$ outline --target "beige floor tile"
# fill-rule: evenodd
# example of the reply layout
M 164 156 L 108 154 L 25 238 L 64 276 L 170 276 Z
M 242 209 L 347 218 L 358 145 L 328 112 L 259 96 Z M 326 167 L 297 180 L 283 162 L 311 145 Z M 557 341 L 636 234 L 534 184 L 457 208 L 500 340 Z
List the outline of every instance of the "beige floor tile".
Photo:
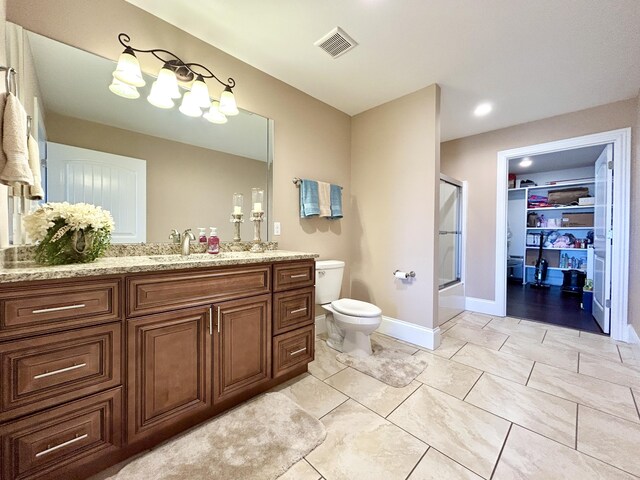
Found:
M 609 361 L 597 356 L 586 354 L 580 354 L 579 373 L 622 385 L 634 388 L 640 389 L 640 367 L 625 364 L 618 362 Z
M 628 345 L 628 343 L 614 340 L 608 335 L 600 334 L 591 332 L 581 331 L 579 337 L 593 342 L 617 345 Z
M 420 352 L 415 355 L 426 360 L 428 363 L 426 369 L 415 379 L 421 382 L 458 398 L 463 399 L 483 372 L 474 368 L 424 352 Z
M 521 325 L 525 325 L 543 329 L 547 330 L 549 332 L 553 332 L 558 335 L 563 335 L 573 337 L 579 337 L 580 331 L 575 329 L 571 329 L 562 327 L 552 324 L 548 323 L 522 319 L 520 322 Z
M 420 382 L 414 381 L 405 387 L 397 388 L 388 385 L 370 376 L 351 368 L 347 368 L 327 379 L 325 382 L 382 416 L 386 416 L 392 411 L 420 386 Z
M 534 363 L 533 361 L 517 356 L 493 350 L 468 343 L 456 354 L 452 358 L 452 360 L 522 384 L 526 383 Z
M 313 362 L 309 363 L 308 368 L 309 373 L 321 380 L 323 380 L 347 367 L 347 366 L 339 362 L 335 358 L 338 352 L 328 346 L 325 341 L 320 340 L 316 340 L 315 345 L 315 358 Z
M 536 363 L 528 383 L 528 386 L 566 399 L 584 405 L 636 422 L 640 422 L 632 396 L 629 388 L 584 375 L 571 372 L 542 364 Z
M 583 452 L 632 474 L 640 476 L 640 460 L 638 456 L 638 447 L 640 443 L 640 425 L 601 412 L 581 405 L 578 414 L 578 438 L 577 449 Z
M 514 425 L 511 430 L 492 480 L 633 480 L 634 477 L 600 461 L 518 426 Z
M 371 337 L 374 341 L 380 345 L 385 348 L 393 349 L 407 353 L 411 355 L 419 350 L 416 346 L 407 343 L 376 332 L 374 332 Z
M 278 480 L 319 480 L 321 477 L 319 473 L 313 469 L 313 467 L 304 459 L 293 465 L 290 469 L 278 478 Z
M 640 366 L 640 346 L 636 345 L 628 344 L 630 345 L 618 345 L 618 347 L 623 363 L 631 365 Z
M 439 356 L 443 358 L 450 358 L 462 348 L 467 342 L 453 337 L 442 335 L 440 345 L 436 350 L 428 350 L 428 352 L 432 353 Z
M 290 398 L 316 418 L 322 417 L 349 398 L 345 395 L 313 376 L 310 375 L 280 391 Z
M 427 386 L 423 385 L 387 418 L 394 423 L 427 443 L 457 462 L 486 478 L 490 476 L 509 428 L 509 422 L 449 395 Z
M 511 336 L 515 336 L 537 343 L 541 343 L 546 333 L 547 332 L 543 329 L 526 325 L 522 325 L 518 323 L 514 323 L 512 319 L 493 318 L 484 328 L 486 330 L 490 330 L 502 333 Z
M 433 448 L 430 448 L 407 480 L 482 480 L 479 476 L 470 471 Z
M 518 356 L 574 372 L 577 372 L 578 360 L 579 352 L 561 347 L 535 343 L 516 337 L 509 337 L 499 351 Z
M 321 420 L 327 428 L 327 437 L 324 442 L 306 456 L 306 460 L 325 478 L 333 480 L 353 480 L 357 479 L 376 480 L 404 480 L 428 448 L 426 444 L 418 440 L 401 429 L 350 399 Z
M 575 350 L 580 352 L 599 356 L 614 361 L 620 361 L 620 357 L 618 351 L 617 346 L 613 344 L 602 343 L 585 338 L 575 337 L 569 337 L 563 334 L 559 334 L 549 331 L 544 339 L 543 344 L 550 346 L 558 346 Z
M 469 403 L 515 423 L 573 448 L 575 444 L 576 420 L 577 404 L 543 392 L 485 373 L 475 385 L 465 400 Z
M 502 333 L 491 331 L 460 323 L 454 326 L 445 333 L 444 336 L 450 336 L 491 349 L 498 350 L 502 345 L 508 336 Z

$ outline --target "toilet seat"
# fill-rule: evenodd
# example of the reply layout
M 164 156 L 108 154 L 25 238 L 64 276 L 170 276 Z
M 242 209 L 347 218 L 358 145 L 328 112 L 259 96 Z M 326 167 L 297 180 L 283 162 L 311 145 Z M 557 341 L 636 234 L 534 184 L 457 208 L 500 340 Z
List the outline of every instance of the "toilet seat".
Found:
M 381 309 L 375 305 L 365 302 L 347 298 L 342 299 L 331 302 L 331 307 L 338 312 L 353 317 L 363 317 L 368 318 L 381 316 L 382 312 Z

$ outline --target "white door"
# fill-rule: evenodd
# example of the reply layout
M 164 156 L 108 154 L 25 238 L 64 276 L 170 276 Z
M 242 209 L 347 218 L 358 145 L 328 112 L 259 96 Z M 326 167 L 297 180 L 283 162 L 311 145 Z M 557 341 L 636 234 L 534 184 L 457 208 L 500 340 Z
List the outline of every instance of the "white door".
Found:
M 137 243 L 146 241 L 146 161 L 97 151 L 48 142 L 47 147 L 47 202 L 91 203 L 110 211 L 114 219 L 115 229 L 112 235 L 112 243 Z
M 613 171 L 609 166 L 613 159 L 613 150 L 612 145 L 608 145 L 597 160 L 595 166 L 595 198 L 594 221 L 594 278 L 593 303 L 592 308 L 594 316 L 604 333 L 610 333 L 610 319 L 611 263 L 613 188 Z

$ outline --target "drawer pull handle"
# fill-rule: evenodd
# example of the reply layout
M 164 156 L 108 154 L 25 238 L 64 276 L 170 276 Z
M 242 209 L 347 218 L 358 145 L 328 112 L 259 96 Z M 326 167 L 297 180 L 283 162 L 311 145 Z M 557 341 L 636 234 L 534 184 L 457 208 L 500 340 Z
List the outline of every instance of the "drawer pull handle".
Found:
M 213 334 L 213 309 L 212 305 L 209 309 L 209 335 L 212 336 Z
M 289 313 L 293 314 L 302 312 L 306 312 L 307 308 L 308 307 L 303 307 L 305 308 L 295 309 L 297 310 L 293 310 Z
M 221 329 L 221 307 L 218 307 L 217 322 L 217 331 L 220 335 Z
M 76 437 L 72 439 L 55 446 L 48 448 L 47 449 L 35 454 L 36 458 L 53 452 L 59 449 L 67 446 L 82 440 L 88 437 L 88 434 L 84 434 L 82 435 L 76 435 Z
M 61 311 L 77 309 L 83 308 L 87 305 L 83 304 L 76 304 L 74 305 L 70 305 L 66 306 L 56 307 L 41 309 L 37 309 L 32 311 L 32 314 L 37 314 L 54 312 Z
M 306 351 L 307 349 L 305 346 L 304 348 L 291 352 L 290 351 L 290 356 L 294 356 L 295 355 Z
M 36 379 L 39 379 L 66 372 L 74 370 L 85 367 L 87 363 L 82 363 L 80 364 L 79 364 L 64 368 L 36 375 L 32 378 Z
M 291 275 L 290 277 L 291 279 L 302 278 L 307 278 L 308 275 L 305 273 L 306 274 Z

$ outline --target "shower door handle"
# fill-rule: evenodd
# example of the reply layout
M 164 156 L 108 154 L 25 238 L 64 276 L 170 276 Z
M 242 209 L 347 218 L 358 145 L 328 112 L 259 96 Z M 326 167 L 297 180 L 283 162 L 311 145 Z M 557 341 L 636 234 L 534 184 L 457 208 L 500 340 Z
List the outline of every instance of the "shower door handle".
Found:
M 442 230 L 438 232 L 440 235 L 453 234 L 460 234 L 463 232 L 459 231 L 442 231 Z

